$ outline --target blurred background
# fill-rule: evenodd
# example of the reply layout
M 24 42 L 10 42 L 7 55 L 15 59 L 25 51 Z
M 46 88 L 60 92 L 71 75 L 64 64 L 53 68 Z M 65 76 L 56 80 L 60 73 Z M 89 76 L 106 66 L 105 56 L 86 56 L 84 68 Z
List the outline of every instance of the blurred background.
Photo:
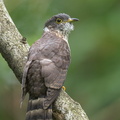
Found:
M 74 23 L 75 27 L 75 31 L 72 32 L 70 36 L 69 41 L 71 49 L 72 61 L 68 73 L 67 78 L 65 83 L 66 91 L 75 101 L 79 102 L 87 114 L 90 120 L 120 120 L 120 0 L 4 0 L 6 6 L 8 10 L 11 17 L 22 35 L 27 38 L 27 40 L 30 45 L 35 41 L 40 38 L 42 34 L 45 21 L 55 14 L 62 13 L 66 13 L 73 17 L 79 18 L 81 21 Z M 0 55 L 0 120 L 24 120 L 27 102 L 27 97 L 23 104 L 23 107 L 20 109 L 21 86 L 11 70 L 8 66 L 4 59 Z

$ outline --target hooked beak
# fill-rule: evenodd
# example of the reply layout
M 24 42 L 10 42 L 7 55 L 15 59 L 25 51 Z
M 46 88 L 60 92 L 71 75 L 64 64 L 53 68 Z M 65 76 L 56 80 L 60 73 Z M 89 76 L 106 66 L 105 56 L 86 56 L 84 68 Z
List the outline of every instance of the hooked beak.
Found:
M 78 21 L 80 20 L 76 18 L 69 18 L 67 22 L 71 22 Z

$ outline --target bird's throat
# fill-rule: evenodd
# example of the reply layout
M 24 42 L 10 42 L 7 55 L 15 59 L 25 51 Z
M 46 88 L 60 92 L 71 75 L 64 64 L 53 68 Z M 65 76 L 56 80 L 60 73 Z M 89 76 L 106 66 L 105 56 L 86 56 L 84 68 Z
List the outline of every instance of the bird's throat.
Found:
M 67 32 L 58 30 L 50 29 L 47 27 L 44 28 L 44 33 L 50 32 L 48 33 L 54 34 L 52 33 L 57 34 L 55 35 L 65 40 L 66 41 L 68 41 L 68 36 L 69 34 Z

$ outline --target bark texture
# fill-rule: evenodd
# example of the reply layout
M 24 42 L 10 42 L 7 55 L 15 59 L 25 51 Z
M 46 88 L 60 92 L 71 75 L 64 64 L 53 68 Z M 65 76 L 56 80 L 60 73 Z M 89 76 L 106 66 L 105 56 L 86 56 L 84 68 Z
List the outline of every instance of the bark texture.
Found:
M 0 2 L 0 52 L 4 58 L 7 62 L 9 66 L 13 71 L 20 82 L 21 82 L 22 75 L 23 69 L 24 64 L 26 60 L 27 53 L 29 49 L 29 45 L 26 43 L 25 38 L 23 38 L 21 34 L 20 34 L 12 20 L 9 15 L 4 5 L 2 0 Z
M 13 71 L 16 76 L 20 82 L 21 83 L 23 71 L 24 66 L 27 58 L 27 54 L 30 46 L 28 44 L 26 41 L 26 39 L 20 34 L 12 20 L 9 15 L 7 11 L 3 2 L 3 0 L 0 0 L 0 52 L 4 58 L 7 62 L 9 66 Z M 79 103 L 75 102 L 66 92 L 62 90 L 60 94 L 60 95 L 56 101 L 54 105 L 54 113 L 53 111 L 54 116 L 54 120 L 89 120 L 86 114 L 82 108 Z

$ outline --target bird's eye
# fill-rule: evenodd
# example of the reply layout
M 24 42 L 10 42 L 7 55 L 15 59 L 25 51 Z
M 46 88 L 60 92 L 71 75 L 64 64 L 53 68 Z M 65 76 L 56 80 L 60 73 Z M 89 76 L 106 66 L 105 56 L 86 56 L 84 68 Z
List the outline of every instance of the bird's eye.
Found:
M 58 18 L 56 19 L 56 23 L 60 24 L 62 21 L 62 19 Z

